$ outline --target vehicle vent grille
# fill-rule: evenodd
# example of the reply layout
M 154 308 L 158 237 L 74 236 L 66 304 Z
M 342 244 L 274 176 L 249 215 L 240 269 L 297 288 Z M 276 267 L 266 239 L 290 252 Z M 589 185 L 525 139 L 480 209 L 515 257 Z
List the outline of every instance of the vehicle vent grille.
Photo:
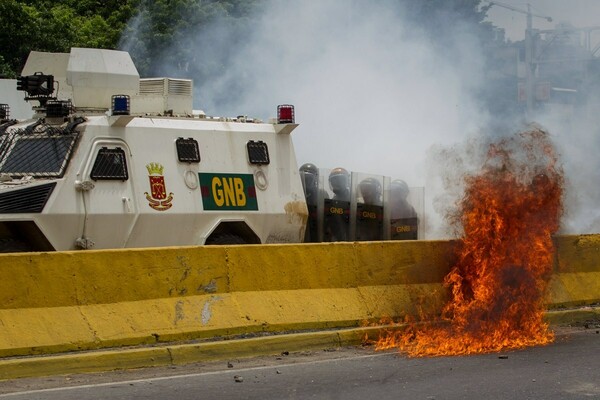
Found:
M 193 162 L 197 163 L 201 161 L 198 142 L 194 138 L 189 138 L 185 139 L 180 137 L 176 141 L 176 146 L 179 162 Z
M 9 135 L 0 140 L 0 172 L 15 177 L 31 176 L 36 177 L 62 177 L 64 173 L 78 138 L 78 133 L 64 134 L 51 134 L 50 130 L 45 133 L 39 133 L 27 134 L 27 130 L 15 130 Z
M 94 180 L 120 180 L 124 181 L 128 180 L 128 172 L 125 153 L 123 149 L 119 147 L 112 149 L 103 146 L 99 151 L 91 172 L 90 177 Z
M 23 177 L 62 177 L 73 153 L 79 137 L 79 132 L 74 129 L 86 119 L 79 117 L 59 127 L 46 124 L 41 119 L 22 128 L 7 130 L 10 123 L 0 125 L 0 172 L 14 178 Z
M 139 91 L 140 95 L 173 95 L 192 96 L 192 80 L 186 79 L 160 78 L 148 78 L 144 79 L 140 79 L 140 87 Z
M 0 213 L 41 213 L 57 182 L 52 182 L 54 183 L 45 184 L 33 187 L 29 187 L 5 193 L 0 193 Z
M 192 96 L 192 80 L 176 79 L 168 79 L 168 93 L 174 95 Z
M 255 141 L 251 140 L 247 142 L 247 146 L 248 160 L 251 164 L 262 165 L 266 165 L 270 164 L 270 159 L 267 144 L 262 141 Z
M 140 79 L 140 88 L 139 93 L 142 95 L 154 94 L 157 95 L 163 95 L 164 91 L 164 79 Z

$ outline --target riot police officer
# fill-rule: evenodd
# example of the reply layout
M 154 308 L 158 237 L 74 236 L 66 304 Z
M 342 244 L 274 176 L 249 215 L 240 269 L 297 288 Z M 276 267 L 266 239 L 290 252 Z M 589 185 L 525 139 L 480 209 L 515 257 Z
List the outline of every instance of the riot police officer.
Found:
M 333 198 L 324 200 L 324 241 L 345 241 L 349 240 L 349 226 L 350 204 L 350 173 L 344 168 L 339 167 L 334 169 L 330 172 L 329 179 L 329 184 L 333 194 Z
M 315 164 L 309 163 L 304 163 L 299 169 L 300 174 L 303 185 L 304 191 L 305 196 L 307 204 L 316 205 L 318 200 L 318 179 L 319 171 Z
M 337 167 L 332 170 L 329 176 L 329 184 L 332 191 L 334 195 L 332 200 L 346 201 L 350 201 L 350 174 L 345 168 Z
M 381 197 L 382 193 L 381 184 L 376 178 L 370 177 L 365 179 L 359 183 L 359 190 L 361 195 L 363 199 L 363 203 L 369 205 L 382 206 L 382 199 Z
M 418 237 L 418 219 L 417 214 L 413 206 L 408 202 L 409 188 L 405 181 L 397 179 L 391 182 L 390 198 L 391 214 L 391 238 L 394 240 L 416 240 Z
M 397 179 L 391 182 L 390 198 L 391 208 L 391 219 L 410 218 L 414 218 L 418 216 L 413 206 L 408 202 L 409 188 L 405 181 Z
M 358 186 L 363 202 L 357 202 L 356 235 L 356 239 L 361 241 L 378 240 L 383 240 L 383 215 L 382 192 L 382 186 L 379 180 L 369 177 L 360 182 Z
M 304 189 L 305 197 L 309 214 L 305 234 L 304 242 L 317 242 L 319 239 L 318 231 L 319 233 L 319 219 L 317 213 L 318 211 L 319 201 L 322 203 L 324 199 L 329 197 L 325 191 L 321 188 L 319 188 L 319 170 L 316 165 L 309 163 L 304 163 L 299 169 L 300 174 Z

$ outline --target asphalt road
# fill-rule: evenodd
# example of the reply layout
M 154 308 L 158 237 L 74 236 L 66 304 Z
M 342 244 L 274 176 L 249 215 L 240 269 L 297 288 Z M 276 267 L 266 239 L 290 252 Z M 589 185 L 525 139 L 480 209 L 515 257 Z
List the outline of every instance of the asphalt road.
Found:
M 485 400 L 498 399 L 600 399 L 600 329 L 573 329 L 562 330 L 554 343 L 548 346 L 506 353 L 463 357 L 407 358 L 394 352 L 374 352 L 372 348 L 349 348 L 318 352 L 311 352 L 226 362 L 198 364 L 181 367 L 160 368 L 97 374 L 28 379 L 0 382 L 0 399 L 78 400 L 107 399 L 342 399 L 422 399 L 426 400 L 449 399 Z

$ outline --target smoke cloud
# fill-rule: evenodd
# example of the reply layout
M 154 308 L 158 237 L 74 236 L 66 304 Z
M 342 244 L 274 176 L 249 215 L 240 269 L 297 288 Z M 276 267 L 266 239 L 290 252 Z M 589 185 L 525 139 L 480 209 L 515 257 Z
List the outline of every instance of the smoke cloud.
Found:
M 468 90 L 479 83 L 480 55 L 472 51 L 468 41 L 462 43 L 454 63 L 442 58 L 428 40 L 418 34 L 419 26 L 403 19 L 401 11 L 370 3 L 341 1 L 307 2 L 272 2 L 246 43 L 239 44 L 237 55 L 222 74 L 207 82 L 198 82 L 199 106 L 210 114 L 273 116 L 277 104 L 288 103 L 295 105 L 299 128 L 293 133 L 299 164 L 311 162 L 322 168 L 344 167 L 351 170 L 403 178 L 412 186 L 423 186 L 426 172 L 424 154 L 431 143 L 451 143 L 479 125 L 481 115 Z
M 533 28 L 543 30 L 554 29 L 557 23 L 568 23 L 577 27 L 582 27 L 597 26 L 599 23 L 598 15 L 600 15 L 600 3 L 596 0 L 538 0 L 518 1 L 513 0 L 501 2 L 515 8 L 526 11 L 527 9 L 527 4 L 530 4 L 532 13 L 539 15 L 532 19 Z M 507 39 L 514 41 L 519 41 L 524 39 L 524 35 L 526 24 L 526 15 L 522 13 L 499 6 L 492 6 L 488 13 L 488 19 L 497 26 L 505 30 Z M 550 17 L 553 21 L 549 21 L 544 17 Z
M 173 62 L 176 46 L 194 46 L 197 50 L 197 64 L 204 65 L 227 63 L 207 80 L 187 75 L 195 80 L 195 106 L 208 114 L 230 116 L 244 115 L 265 119 L 275 116 L 277 104 L 294 104 L 296 109 L 296 122 L 301 125 L 292 133 L 299 165 L 310 161 L 321 168 L 343 167 L 349 170 L 403 179 L 412 187 L 425 187 L 425 211 L 428 221 L 427 239 L 447 236 L 441 216 L 460 196 L 460 187 L 450 189 L 449 182 L 467 170 L 475 167 L 481 157 L 481 145 L 469 140 L 476 137 L 515 133 L 491 131 L 490 119 L 474 96 L 476 90 L 486 84 L 483 57 L 477 35 L 461 29 L 449 30 L 455 36 L 439 38 L 452 46 L 451 51 L 440 51 L 438 40 L 422 32 L 422 21 L 409 19 L 397 2 L 367 2 L 351 0 L 301 1 L 267 1 L 262 13 L 240 43 L 234 39 L 240 36 L 218 21 L 200 31 L 183 33 L 178 43 L 173 43 L 173 51 L 155 62 L 165 64 L 162 73 L 167 76 L 181 75 L 182 66 Z M 595 131 L 573 125 L 569 127 L 546 118 L 540 121 L 561 144 L 565 158 L 583 160 L 592 150 L 573 141 L 589 142 Z M 596 212 L 594 204 L 600 200 L 600 188 L 593 193 L 572 199 L 573 209 L 567 211 L 573 221 L 564 225 L 569 229 L 580 229 L 592 208 L 600 226 L 600 212 Z M 588 173 L 581 173 L 582 162 L 566 164 L 564 172 L 573 174 L 573 180 L 567 182 L 567 189 L 577 193 L 576 186 L 590 179 L 598 168 L 584 167 Z M 448 24 L 461 26 L 460 21 L 448 17 Z M 506 126 L 519 126 L 517 121 Z M 133 22 L 140 25 L 139 17 Z

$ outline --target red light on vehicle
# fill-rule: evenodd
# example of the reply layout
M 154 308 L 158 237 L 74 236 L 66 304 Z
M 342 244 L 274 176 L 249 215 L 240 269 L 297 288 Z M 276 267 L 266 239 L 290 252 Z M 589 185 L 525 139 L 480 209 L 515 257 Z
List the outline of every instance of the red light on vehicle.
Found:
M 294 106 L 292 105 L 279 105 L 278 108 L 278 115 L 277 119 L 279 124 L 285 124 L 294 123 L 295 119 L 294 112 Z

